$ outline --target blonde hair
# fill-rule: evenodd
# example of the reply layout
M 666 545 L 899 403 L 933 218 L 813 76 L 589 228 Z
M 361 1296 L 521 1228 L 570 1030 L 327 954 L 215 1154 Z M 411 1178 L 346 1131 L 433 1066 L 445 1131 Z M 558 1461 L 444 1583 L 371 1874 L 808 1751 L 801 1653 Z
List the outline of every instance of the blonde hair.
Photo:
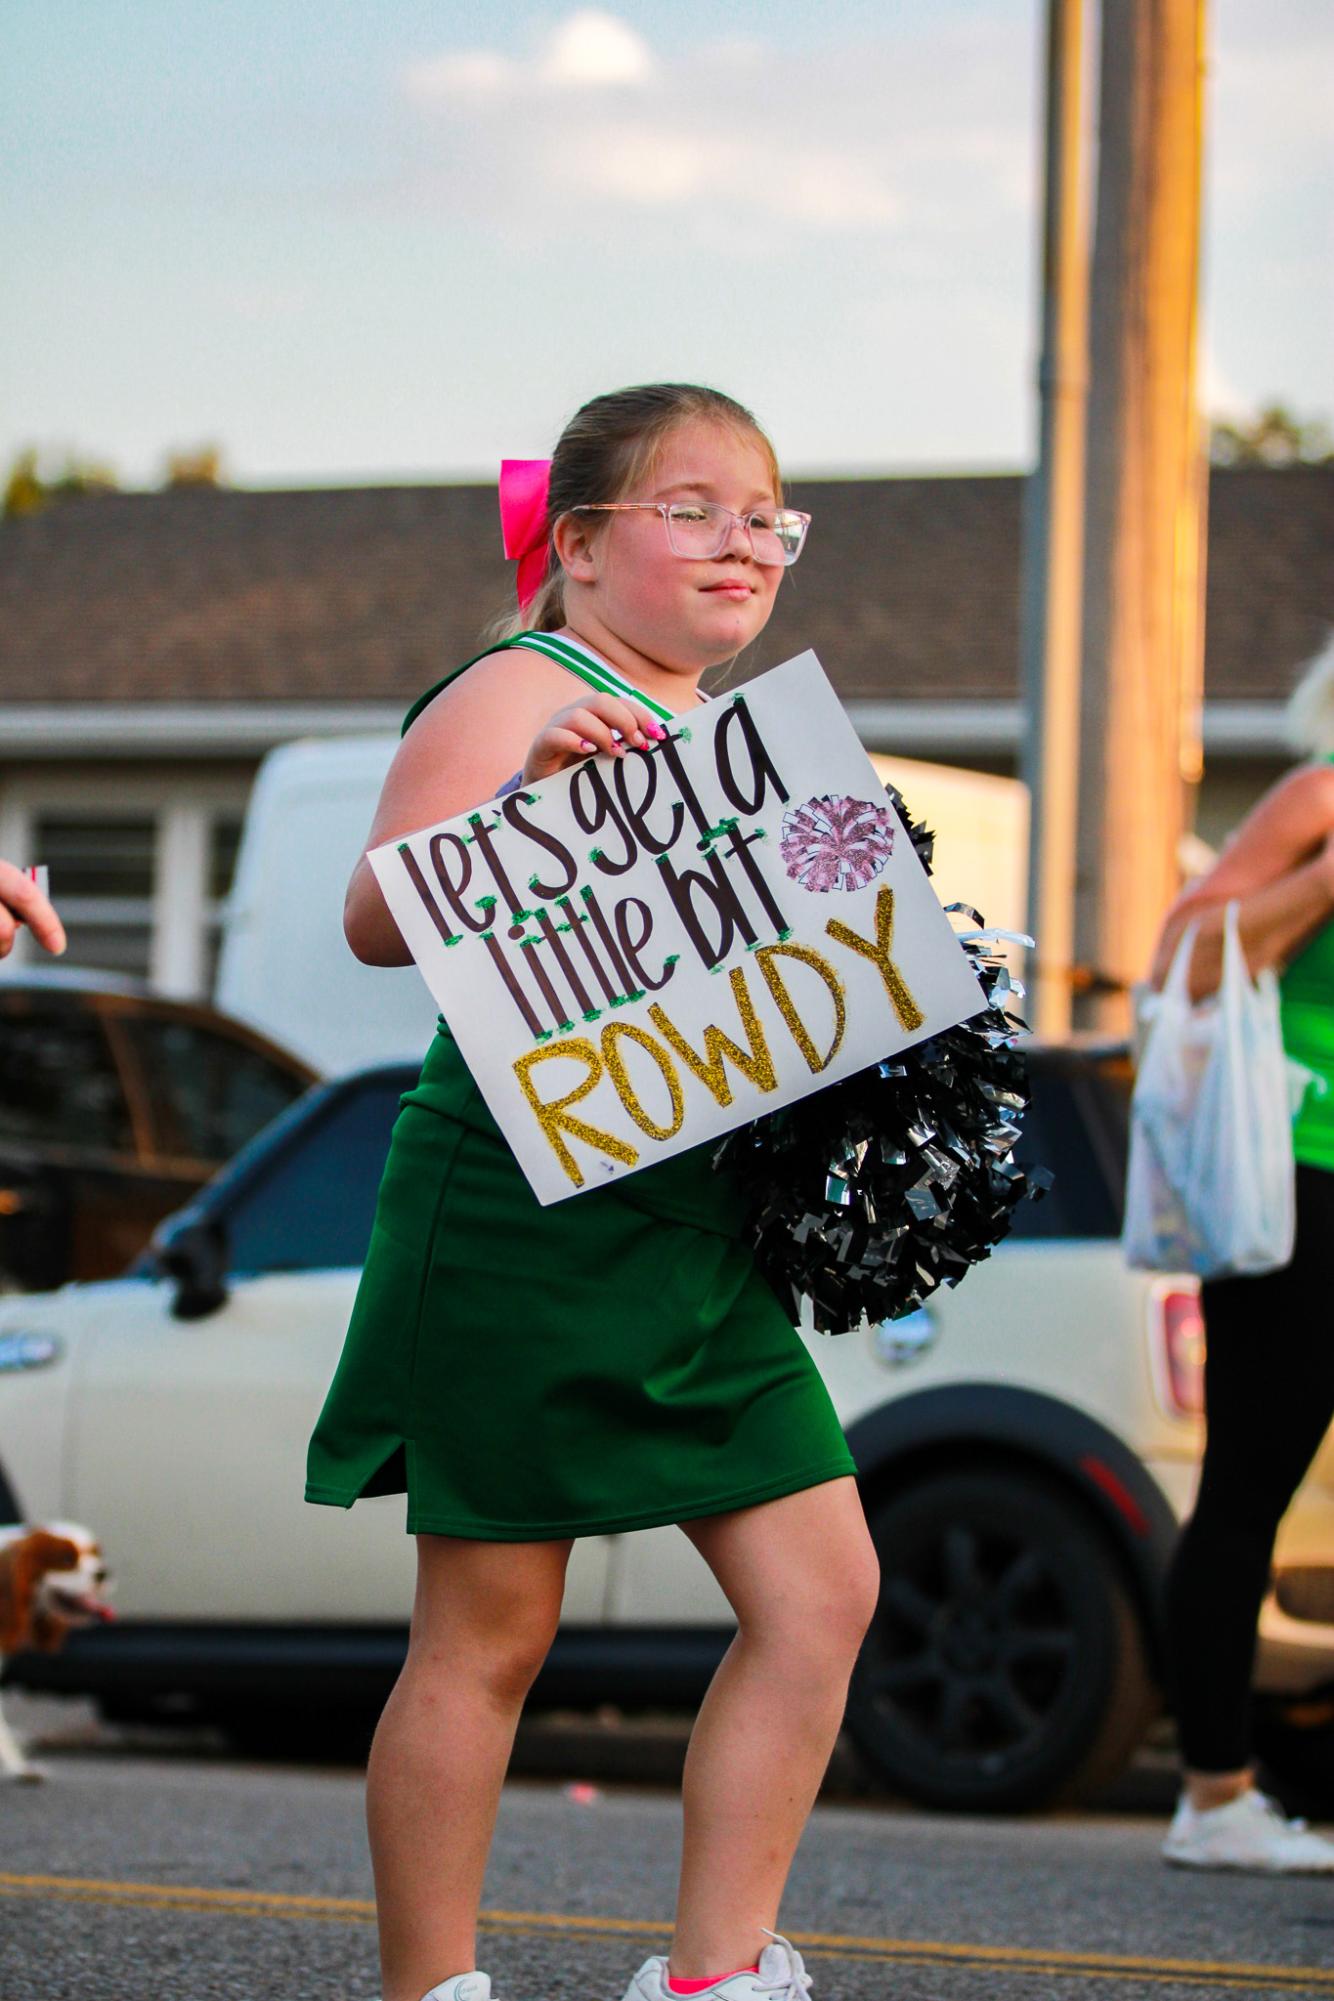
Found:
M 1289 698 L 1284 717 L 1285 735 L 1292 748 L 1302 754 L 1315 758 L 1334 756 L 1334 634 L 1330 635 L 1321 651 L 1310 661 Z
M 776 502 L 783 499 L 781 475 L 773 445 L 750 411 L 720 391 L 699 385 L 666 383 L 632 387 L 598 396 L 581 407 L 565 428 L 553 452 L 549 483 L 547 565 L 536 594 L 523 610 L 508 610 L 489 627 L 486 637 L 495 642 L 526 630 L 555 631 L 565 623 L 564 574 L 550 538 L 557 521 L 576 506 L 623 499 L 649 473 L 671 431 L 686 421 L 703 418 L 718 423 L 757 444 L 767 458 Z

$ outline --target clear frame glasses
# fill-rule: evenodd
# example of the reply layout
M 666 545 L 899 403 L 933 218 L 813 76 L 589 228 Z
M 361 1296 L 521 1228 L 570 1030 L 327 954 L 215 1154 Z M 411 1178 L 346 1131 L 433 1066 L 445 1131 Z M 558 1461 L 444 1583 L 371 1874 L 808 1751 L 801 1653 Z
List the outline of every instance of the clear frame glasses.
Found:
M 759 509 L 741 516 L 718 503 L 700 501 L 680 502 L 639 501 L 635 502 L 580 504 L 570 512 L 656 511 L 666 524 L 669 546 L 676 556 L 691 560 L 709 560 L 722 554 L 736 526 L 745 532 L 754 561 L 765 566 L 792 566 L 800 556 L 811 520 L 810 514 L 791 509 Z

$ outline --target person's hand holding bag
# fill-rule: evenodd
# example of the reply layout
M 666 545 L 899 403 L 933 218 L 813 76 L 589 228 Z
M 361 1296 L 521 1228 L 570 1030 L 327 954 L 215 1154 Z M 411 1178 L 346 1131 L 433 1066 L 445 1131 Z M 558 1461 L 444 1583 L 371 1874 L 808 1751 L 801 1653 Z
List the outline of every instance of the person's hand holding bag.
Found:
M 1288 1065 L 1281 1041 L 1277 979 L 1269 968 L 1252 976 L 1242 948 L 1236 901 L 1223 914 L 1221 981 L 1215 994 L 1193 1003 L 1188 989 L 1197 933 L 1193 924 L 1181 935 L 1163 991 L 1151 1005 L 1148 1032 L 1134 1092 L 1124 1244 L 1128 1262 L 1151 1269 L 1190 1270 L 1203 1277 L 1277 1269 L 1292 1256 L 1295 1225 L 1293 1156 Z

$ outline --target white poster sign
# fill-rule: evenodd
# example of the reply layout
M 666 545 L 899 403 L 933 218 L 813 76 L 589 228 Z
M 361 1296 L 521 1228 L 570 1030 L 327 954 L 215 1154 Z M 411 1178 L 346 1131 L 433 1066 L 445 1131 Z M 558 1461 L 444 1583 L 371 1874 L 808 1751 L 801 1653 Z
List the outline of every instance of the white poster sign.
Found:
M 819 1089 L 980 1011 L 982 992 L 911 844 L 815 655 L 809 651 L 671 722 L 666 739 L 640 751 L 594 757 L 564 773 L 370 852 L 370 862 L 392 913 L 503 1133 L 543 1205 L 644 1168 Z

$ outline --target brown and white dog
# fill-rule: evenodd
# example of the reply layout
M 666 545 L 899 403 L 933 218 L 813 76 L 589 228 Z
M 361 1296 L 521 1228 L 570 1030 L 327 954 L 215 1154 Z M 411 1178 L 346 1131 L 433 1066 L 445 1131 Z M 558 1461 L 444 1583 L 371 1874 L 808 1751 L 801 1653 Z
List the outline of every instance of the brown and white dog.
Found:
M 40 1526 L 13 1525 L 0 1528 L 0 1660 L 23 1650 L 56 1651 L 72 1629 L 113 1619 L 115 1615 L 102 1594 L 109 1578 L 98 1542 L 87 1529 L 66 1521 Z M 0 1779 L 37 1780 L 45 1776 L 41 1769 L 29 1763 L 0 1712 Z

